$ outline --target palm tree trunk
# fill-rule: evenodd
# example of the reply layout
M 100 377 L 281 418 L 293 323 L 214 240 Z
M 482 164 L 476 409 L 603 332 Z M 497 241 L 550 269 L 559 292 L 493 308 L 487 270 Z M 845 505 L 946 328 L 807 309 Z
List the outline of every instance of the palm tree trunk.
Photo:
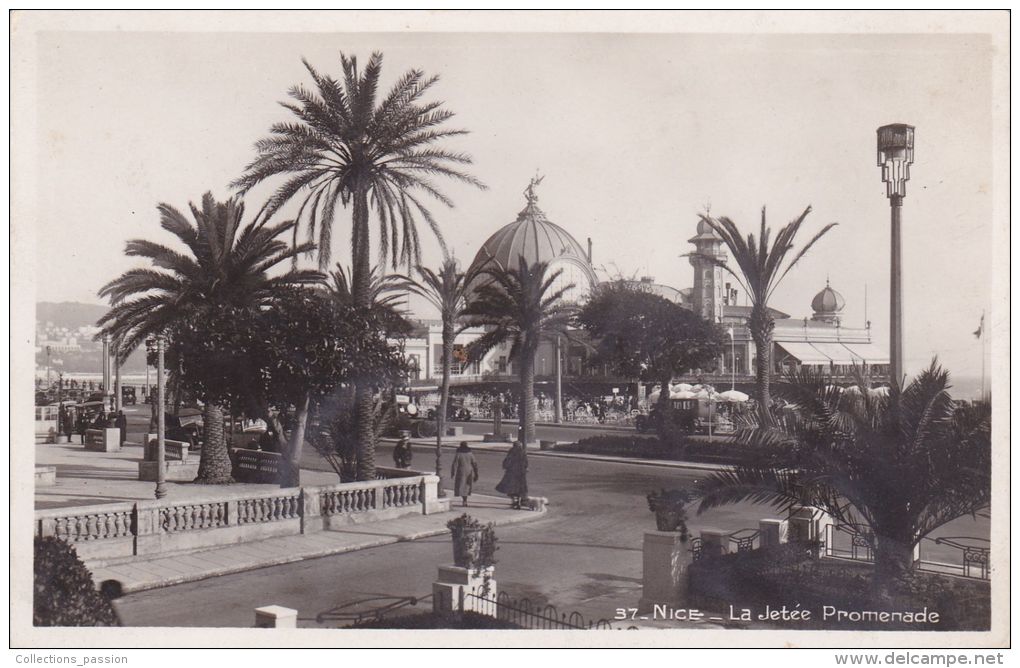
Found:
M 770 383 L 771 379 L 772 333 L 775 324 L 765 308 L 757 306 L 753 307 L 749 324 L 752 338 L 756 349 L 756 380 L 760 419 L 763 424 L 772 424 Z
M 876 535 L 874 559 L 875 560 L 874 583 L 875 588 L 880 597 L 889 598 L 894 594 L 896 586 L 913 567 L 914 559 L 914 548 L 909 539 L 900 539 Z
M 369 214 L 367 192 L 363 185 L 355 189 L 353 200 L 352 260 L 352 297 L 356 306 L 367 309 L 371 306 L 370 301 L 370 247 L 368 233 Z M 357 445 L 357 476 L 359 481 L 375 480 L 375 441 L 373 392 L 370 385 L 363 383 L 357 386 L 355 392 L 355 406 Z
M 535 410 L 534 391 L 535 369 L 535 351 L 523 351 L 521 357 L 521 390 L 520 413 L 520 439 L 525 446 L 535 440 Z
M 201 452 L 198 475 L 195 482 L 206 484 L 222 484 L 233 483 L 232 472 L 232 467 L 224 435 L 223 422 L 223 412 L 221 407 L 211 402 L 206 402 L 203 417 L 205 439 Z
M 310 398 L 307 394 L 297 408 L 294 425 L 285 451 L 285 455 L 282 459 L 282 469 L 280 473 L 280 486 L 285 488 L 300 487 L 300 465 L 308 416 L 310 407 Z
M 451 362 L 453 347 L 453 324 L 444 322 L 443 330 L 442 367 L 442 376 L 439 412 L 437 416 L 437 427 L 435 461 L 435 474 L 439 479 L 438 488 L 440 496 L 445 496 L 445 491 L 443 486 L 441 452 L 443 436 L 445 435 L 447 410 L 448 411 L 450 381 L 451 371 Z

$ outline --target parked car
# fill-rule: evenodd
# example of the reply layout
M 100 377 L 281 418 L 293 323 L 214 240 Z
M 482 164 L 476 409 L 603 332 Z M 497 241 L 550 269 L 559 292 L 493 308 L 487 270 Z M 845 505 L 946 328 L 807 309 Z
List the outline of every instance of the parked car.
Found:
M 472 417 L 471 411 L 466 408 L 462 399 L 458 399 L 450 398 L 448 402 L 447 411 L 447 420 L 467 422 L 471 421 Z M 437 415 L 437 408 L 432 408 L 428 410 L 427 417 L 430 420 L 435 420 Z
M 122 386 L 122 401 L 123 405 L 135 405 L 137 401 L 136 389 L 132 386 Z

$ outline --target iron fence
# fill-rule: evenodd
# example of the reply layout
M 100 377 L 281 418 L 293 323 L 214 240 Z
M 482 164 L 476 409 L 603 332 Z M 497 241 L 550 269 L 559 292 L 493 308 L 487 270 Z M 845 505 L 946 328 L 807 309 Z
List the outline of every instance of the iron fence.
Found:
M 976 537 L 946 537 L 934 538 L 924 537 L 919 544 L 915 556 L 915 566 L 918 570 L 984 580 L 990 579 L 990 540 Z M 841 525 L 827 525 L 825 535 L 824 556 L 870 563 L 874 561 L 874 535 L 870 530 L 864 527 L 843 524 Z M 930 551 L 937 546 L 942 546 L 958 551 L 958 561 L 948 562 L 931 558 Z
M 461 590 L 460 609 L 492 617 L 525 629 L 538 630 L 620 630 L 611 621 L 604 619 L 593 620 L 585 618 L 581 613 L 575 611 L 570 613 L 561 612 L 553 605 L 534 604 L 527 598 L 515 600 L 505 592 L 501 592 L 495 597 L 483 596 Z

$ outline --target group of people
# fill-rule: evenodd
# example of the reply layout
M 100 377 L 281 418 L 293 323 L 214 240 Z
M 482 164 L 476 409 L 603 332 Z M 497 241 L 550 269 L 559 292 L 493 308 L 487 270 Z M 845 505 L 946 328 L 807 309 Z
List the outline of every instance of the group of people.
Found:
M 127 421 L 123 409 L 109 414 L 101 408 L 90 422 L 87 414 L 83 411 L 75 411 L 72 407 L 61 406 L 58 417 L 59 433 L 67 436 L 69 440 L 76 434 L 80 436 L 81 445 L 85 443 L 85 434 L 88 429 L 103 429 L 111 427 L 120 429 L 120 444 L 123 445 L 126 439 Z
M 502 465 L 504 472 L 501 480 L 496 486 L 497 491 L 510 497 L 512 509 L 522 509 L 522 502 L 528 497 L 527 478 L 528 463 L 526 451 L 521 441 L 516 441 L 504 459 Z M 479 479 L 479 470 L 477 462 L 467 442 L 461 442 L 453 461 L 451 473 L 455 495 L 462 497 L 462 505 L 466 507 L 473 490 L 473 484 Z

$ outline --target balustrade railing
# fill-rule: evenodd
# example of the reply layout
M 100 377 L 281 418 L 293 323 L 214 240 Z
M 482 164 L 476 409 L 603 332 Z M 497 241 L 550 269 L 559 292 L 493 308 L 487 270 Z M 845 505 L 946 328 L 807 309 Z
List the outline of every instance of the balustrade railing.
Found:
M 57 536 L 76 546 L 85 558 L 120 558 L 139 554 L 180 549 L 240 542 L 270 535 L 283 535 L 313 532 L 327 528 L 343 515 L 378 513 L 381 519 L 408 514 L 438 512 L 442 506 L 437 497 L 438 477 L 417 472 L 398 471 L 400 477 L 320 487 L 291 488 L 242 493 L 227 493 L 215 498 L 152 501 L 36 511 L 34 533 L 41 536 Z M 191 536 L 186 544 L 177 539 L 183 534 Z
M 134 535 L 135 527 L 134 515 L 131 507 L 118 505 L 86 512 L 55 517 L 52 526 L 52 535 L 71 543 L 130 537 Z

